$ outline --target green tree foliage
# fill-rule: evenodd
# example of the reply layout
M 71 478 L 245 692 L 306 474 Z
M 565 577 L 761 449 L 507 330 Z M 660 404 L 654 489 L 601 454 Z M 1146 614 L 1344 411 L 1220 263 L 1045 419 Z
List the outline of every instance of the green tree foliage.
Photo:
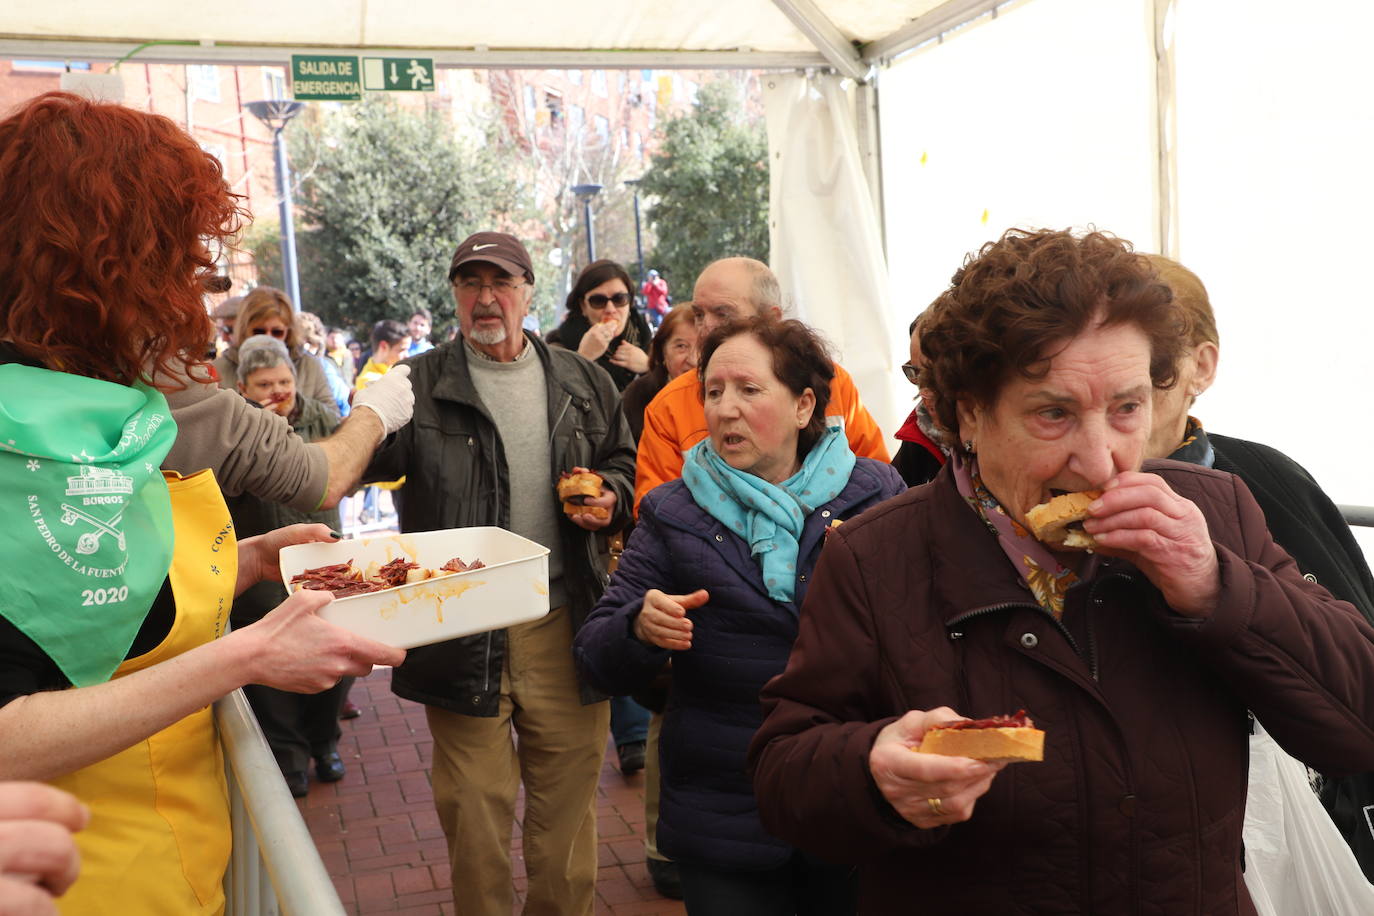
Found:
M 519 181 L 485 137 L 460 137 L 441 112 L 415 113 L 383 100 L 370 100 L 330 114 L 292 134 L 292 163 L 299 176 L 297 246 L 304 308 L 320 315 L 326 324 L 348 326 L 363 332 L 385 317 L 405 322 L 417 304 L 434 311 L 436 330 L 454 322 L 453 302 L 447 281 L 448 265 L 457 243 L 473 231 L 506 227 L 519 199 Z
M 711 261 L 725 256 L 748 256 L 767 262 L 769 250 L 768 213 L 769 182 L 766 135 L 761 123 L 747 121 L 742 113 L 736 84 L 720 80 L 701 87 L 694 110 L 665 124 L 663 147 L 653 156 L 640 188 L 653 202 L 646 211 L 658 240 L 646 266 L 656 266 L 669 282 L 676 299 L 687 299 L 698 272 Z

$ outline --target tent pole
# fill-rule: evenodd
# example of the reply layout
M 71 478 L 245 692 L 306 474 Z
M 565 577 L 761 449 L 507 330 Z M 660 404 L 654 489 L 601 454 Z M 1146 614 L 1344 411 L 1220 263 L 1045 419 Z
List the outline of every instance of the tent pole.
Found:
M 837 72 L 861 84 L 867 80 L 872 66 L 862 61 L 856 48 L 825 15 L 812 0 L 773 0 L 774 5 L 814 44 L 829 63 Z
M 1177 123 L 1175 55 L 1173 37 L 1173 23 L 1176 12 L 1176 0 L 1152 0 L 1152 30 L 1155 70 L 1155 93 L 1154 100 L 1156 171 L 1156 250 L 1176 260 L 1179 255 L 1178 190 L 1177 183 Z
M 883 249 L 885 263 L 887 263 L 887 240 L 883 184 L 883 167 L 879 99 L 878 73 L 876 70 L 870 80 L 857 85 L 855 113 L 857 139 L 863 167 L 873 202 Z

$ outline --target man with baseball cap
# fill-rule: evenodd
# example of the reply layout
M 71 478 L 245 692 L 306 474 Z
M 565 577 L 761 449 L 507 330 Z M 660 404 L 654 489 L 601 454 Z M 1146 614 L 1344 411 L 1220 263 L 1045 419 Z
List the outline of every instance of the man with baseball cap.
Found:
M 596 793 L 609 727 L 609 703 L 580 683 L 573 662 L 571 638 L 602 593 L 607 575 L 597 533 L 612 533 L 629 519 L 636 450 L 615 387 L 604 370 L 570 351 L 550 348 L 522 328 L 536 281 L 528 250 L 506 233 L 478 232 L 457 246 L 449 272 L 461 335 L 408 361 L 416 399 L 414 420 L 386 441 L 364 476 L 369 481 L 406 478 L 400 512 L 401 532 L 480 526 L 503 527 L 549 548 L 549 615 L 532 622 L 411 650 L 391 679 L 396 694 L 424 704 L 434 743 L 432 781 L 437 810 L 448 841 L 456 914 L 510 914 L 514 902 L 509 853 L 517 790 L 523 777 L 527 793 L 523 838 L 528 883 L 526 912 L 592 914 L 597 870 Z M 588 503 L 606 509 L 606 517 L 564 515 L 555 491 L 559 473 L 576 467 L 592 469 L 604 479 L 601 495 Z

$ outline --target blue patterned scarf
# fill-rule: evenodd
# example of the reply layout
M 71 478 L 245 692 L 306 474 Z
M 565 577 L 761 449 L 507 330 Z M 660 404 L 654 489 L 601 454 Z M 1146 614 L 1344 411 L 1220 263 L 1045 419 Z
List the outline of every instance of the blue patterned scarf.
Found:
M 794 598 L 799 541 L 806 518 L 818 507 L 835 498 L 847 484 L 856 460 L 840 427 L 832 427 L 814 444 L 798 472 L 778 485 L 728 465 L 715 450 L 709 438 L 692 447 L 687 454 L 682 477 L 696 504 L 748 543 L 752 556 L 759 562 L 768 596 L 777 601 L 790 602 Z

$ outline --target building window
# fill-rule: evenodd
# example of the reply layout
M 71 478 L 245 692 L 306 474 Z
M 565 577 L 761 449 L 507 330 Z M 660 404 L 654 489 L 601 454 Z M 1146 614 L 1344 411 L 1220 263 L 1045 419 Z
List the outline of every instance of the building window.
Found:
M 526 85 L 524 88 L 524 96 L 525 120 L 528 128 L 532 128 L 536 125 L 537 117 L 537 106 L 536 93 L 533 86 Z
M 69 69 L 75 71 L 88 71 L 92 68 L 90 62 L 69 62 L 54 60 L 13 60 L 11 69 L 18 70 L 62 72 Z
M 221 102 L 219 73 L 217 65 L 186 65 L 187 92 L 192 98 L 212 102 Z
M 223 174 L 227 178 L 229 173 L 227 159 L 227 150 L 225 146 L 221 144 L 200 142 L 200 146 L 204 152 L 208 153 L 216 158 L 220 163 Z
M 549 122 L 550 126 L 556 129 L 562 127 L 564 114 L 562 97 L 556 93 L 545 90 L 545 105 L 549 114 Z
M 600 144 L 603 146 L 609 145 L 610 140 L 609 123 L 608 119 L 602 116 L 598 115 L 594 117 L 594 128 Z
M 585 114 L 584 109 L 580 106 L 574 104 L 569 106 L 569 126 L 575 132 L 579 132 L 585 123 Z
M 606 74 L 604 70 L 597 70 L 592 72 L 591 86 L 594 93 L 599 96 L 606 97 L 608 93 Z
M 644 155 L 642 141 L 640 134 L 636 132 L 632 135 L 633 141 L 633 147 L 635 158 L 642 160 Z
M 583 81 L 583 75 L 581 70 L 570 70 L 566 72 L 568 81 L 575 85 L 582 85 Z
M 286 98 L 286 80 L 284 70 L 280 68 L 264 67 L 262 71 L 264 97 L 269 100 L 277 100 Z

